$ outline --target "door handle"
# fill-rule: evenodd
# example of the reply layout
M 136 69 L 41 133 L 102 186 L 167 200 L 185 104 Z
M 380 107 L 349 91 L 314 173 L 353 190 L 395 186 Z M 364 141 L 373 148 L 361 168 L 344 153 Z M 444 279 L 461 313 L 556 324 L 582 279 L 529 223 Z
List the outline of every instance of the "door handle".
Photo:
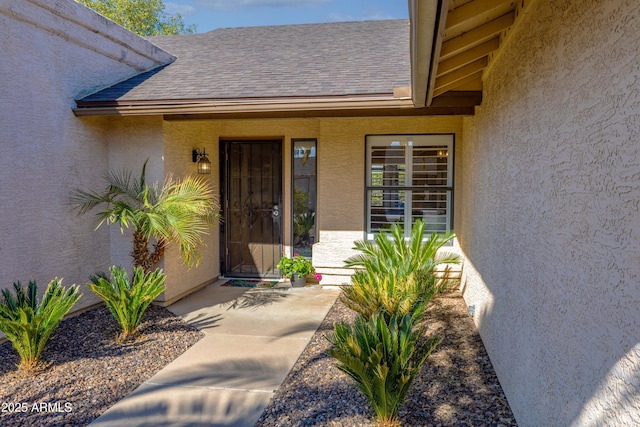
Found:
M 274 205 L 273 209 L 272 210 L 272 216 L 274 219 L 279 217 L 280 216 L 279 205 Z

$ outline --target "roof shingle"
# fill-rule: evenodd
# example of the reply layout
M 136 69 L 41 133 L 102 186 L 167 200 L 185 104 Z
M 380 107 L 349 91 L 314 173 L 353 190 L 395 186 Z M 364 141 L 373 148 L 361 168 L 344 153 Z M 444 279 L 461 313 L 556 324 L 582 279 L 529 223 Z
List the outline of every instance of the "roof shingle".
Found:
M 83 101 L 136 101 L 300 97 L 388 94 L 393 93 L 394 87 L 410 85 L 409 29 L 408 20 L 387 20 L 219 29 L 203 34 L 150 37 L 150 41 L 177 57 L 174 62 L 134 77 L 84 98 Z

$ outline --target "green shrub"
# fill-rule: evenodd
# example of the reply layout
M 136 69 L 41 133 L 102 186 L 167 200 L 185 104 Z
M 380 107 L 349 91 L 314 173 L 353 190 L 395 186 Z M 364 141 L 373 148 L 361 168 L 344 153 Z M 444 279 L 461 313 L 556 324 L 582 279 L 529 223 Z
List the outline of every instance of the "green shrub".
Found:
M 124 341 L 133 338 L 137 333 L 137 329 L 149 304 L 165 290 L 164 283 L 166 277 L 160 268 L 146 274 L 142 267 L 135 267 L 133 278 L 131 282 L 124 268 L 117 266 L 112 266 L 110 270 L 112 278 L 110 281 L 103 272 L 90 277 L 92 283 L 88 284 L 89 289 L 105 301 L 106 305 L 123 330 L 117 339 Z
M 425 223 L 421 220 L 417 220 L 412 228 L 409 239 L 405 240 L 403 227 L 399 224 L 394 224 L 391 228 L 390 233 L 382 231 L 376 235 L 373 242 L 364 240 L 356 241 L 354 249 L 363 252 L 344 261 L 347 267 L 358 268 L 363 268 L 371 275 L 377 276 L 382 275 L 391 275 L 401 278 L 405 278 L 412 274 L 417 273 L 423 276 L 433 273 L 436 267 L 443 264 L 456 264 L 460 262 L 459 256 L 451 253 L 437 254 L 439 249 L 456 236 L 451 232 L 444 234 L 433 233 L 424 243 L 423 240 Z
M 421 334 L 415 328 L 416 321 L 420 316 L 419 310 L 414 315 L 408 314 L 400 318 L 394 316 L 387 322 L 383 316 L 375 314 L 367 320 L 359 315 L 353 325 L 342 323 L 336 325 L 335 331 L 327 334 L 327 338 L 332 345 L 328 353 L 340 362 L 337 367 L 352 378 L 361 392 L 366 396 L 374 411 L 380 425 L 387 426 L 398 425 L 397 415 L 413 381 L 426 359 L 442 340 L 437 337 L 421 341 Z
M 7 289 L 2 289 L 2 298 L 0 302 L 0 329 L 11 343 L 18 353 L 21 359 L 19 370 L 30 376 L 41 368 L 40 359 L 41 354 L 51 336 L 63 318 L 81 297 L 76 284 L 66 289 L 61 285 L 62 280 L 56 278 L 50 282 L 40 303 L 37 296 L 37 285 L 35 281 L 30 281 L 26 290 L 22 287 L 19 281 L 13 284 L 15 296 Z
M 404 233 L 401 226 L 397 224 L 392 227 L 391 234 L 383 233 L 376 235 L 375 242 L 357 241 L 354 248 L 362 253 L 350 258 L 346 262 L 346 266 L 359 268 L 352 277 L 351 286 L 344 289 L 340 298 L 345 305 L 367 319 L 377 312 L 383 315 L 387 321 L 394 316 L 401 318 L 406 314 L 414 312 L 448 287 L 451 281 L 444 277 L 435 270 L 439 265 L 459 263 L 459 256 L 447 253 L 440 255 L 436 251 L 455 236 L 451 233 L 441 236 L 434 233 L 423 243 L 424 222 L 418 220 L 413 228 L 409 239 L 405 242 Z
M 357 272 L 352 277 L 351 286 L 344 288 L 340 298 L 346 307 L 356 312 L 365 319 L 369 319 L 375 314 L 382 315 L 387 322 L 393 316 L 400 317 L 415 312 L 422 301 L 421 300 L 417 281 L 413 275 L 408 278 L 397 278 L 391 275 L 371 278 L 365 272 Z

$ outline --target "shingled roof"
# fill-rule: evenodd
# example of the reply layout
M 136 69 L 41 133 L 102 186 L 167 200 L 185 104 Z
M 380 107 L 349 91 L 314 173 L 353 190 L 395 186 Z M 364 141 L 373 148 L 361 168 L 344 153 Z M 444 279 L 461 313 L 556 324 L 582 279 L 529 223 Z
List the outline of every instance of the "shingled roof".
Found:
M 390 95 L 396 87 L 410 86 L 409 28 L 408 20 L 369 21 L 218 29 L 203 34 L 149 37 L 150 41 L 176 57 L 175 62 L 141 74 L 84 98 L 78 103 L 116 103 L 180 100 L 244 99 L 258 98 L 326 97 L 381 94 Z

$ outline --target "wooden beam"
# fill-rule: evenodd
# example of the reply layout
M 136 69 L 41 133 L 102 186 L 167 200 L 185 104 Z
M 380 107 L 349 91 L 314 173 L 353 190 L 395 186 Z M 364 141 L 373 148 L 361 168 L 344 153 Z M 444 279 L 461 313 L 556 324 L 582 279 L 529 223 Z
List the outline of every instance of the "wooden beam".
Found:
M 498 49 L 499 45 L 499 37 L 496 37 L 484 43 L 457 55 L 447 60 L 440 62 L 438 69 L 438 77 L 453 71 L 471 63 L 483 57 L 487 56 L 492 52 Z
M 439 96 L 433 100 L 431 107 L 452 107 L 475 106 L 480 105 L 482 101 L 482 91 L 450 91 Z
M 473 82 L 481 80 L 482 76 L 482 71 L 478 71 L 477 73 L 467 76 L 462 79 L 458 80 L 447 85 L 434 90 L 434 97 L 437 97 L 441 95 L 454 89 L 457 87 Z
M 443 43 L 441 50 L 440 61 L 446 60 L 452 57 L 483 43 L 497 36 L 503 31 L 513 24 L 515 16 L 515 12 L 511 12 L 476 28 L 470 31 Z
M 480 105 L 476 99 L 473 104 L 461 102 L 457 105 L 431 106 L 432 107 L 413 108 L 373 110 L 352 110 L 344 111 L 332 110 L 293 112 L 274 112 L 252 113 L 213 113 L 191 114 L 170 114 L 162 116 L 164 120 L 194 120 L 235 119 L 298 118 L 334 118 L 357 117 L 402 117 L 425 116 L 433 116 L 444 115 L 448 116 L 463 115 L 473 115 L 475 111 L 475 105 Z M 439 102 L 439 98 L 435 98 L 434 103 Z M 447 98 L 448 94 L 442 96 Z
M 446 40 L 456 36 L 468 30 L 470 23 L 475 27 L 505 14 L 515 9 L 515 0 L 474 0 L 450 11 L 448 15 L 446 29 Z
M 440 94 L 444 92 L 460 85 L 459 82 L 464 80 L 469 76 L 481 72 L 488 64 L 488 58 L 485 57 L 475 61 L 457 70 L 436 79 L 434 90 L 434 94 L 439 93 Z

